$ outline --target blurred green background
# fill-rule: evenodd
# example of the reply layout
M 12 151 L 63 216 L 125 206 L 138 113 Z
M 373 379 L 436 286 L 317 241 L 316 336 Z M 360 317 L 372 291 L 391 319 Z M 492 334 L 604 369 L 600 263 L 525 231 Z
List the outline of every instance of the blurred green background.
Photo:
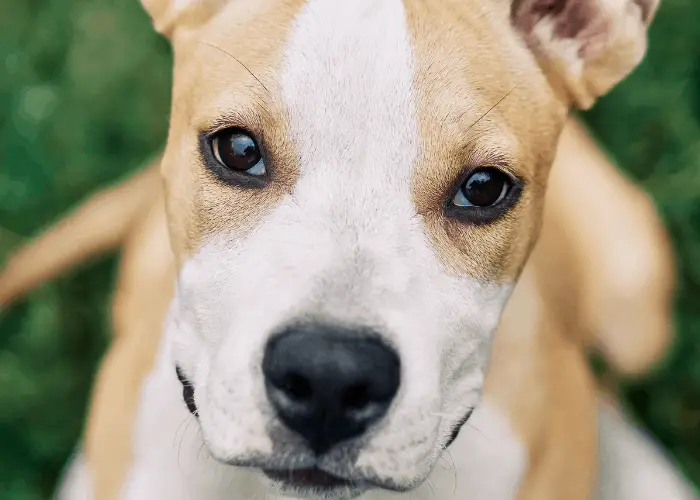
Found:
M 0 261 L 21 242 L 60 217 L 63 212 L 98 188 L 124 177 L 162 146 L 167 128 L 171 58 L 168 44 L 154 33 L 137 0 L 0 0 Z M 652 194 L 674 238 L 681 278 L 677 302 L 678 341 L 666 364 L 654 374 L 623 389 L 637 416 L 662 442 L 696 484 L 700 484 L 700 29 L 700 0 L 664 0 L 651 34 L 650 52 L 642 67 L 584 117 L 623 168 Z M 117 258 L 96 261 L 34 292 L 29 299 L 7 311 L 0 318 L 0 500 L 35 500 L 49 498 L 60 470 L 80 436 L 91 379 L 108 338 L 108 304 Z

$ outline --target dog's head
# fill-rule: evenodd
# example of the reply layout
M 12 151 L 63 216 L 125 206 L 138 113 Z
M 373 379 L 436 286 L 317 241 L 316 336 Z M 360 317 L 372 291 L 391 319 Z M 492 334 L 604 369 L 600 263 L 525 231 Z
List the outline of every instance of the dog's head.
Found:
M 348 495 L 373 486 L 405 491 L 421 483 L 479 400 L 490 340 L 512 288 L 537 237 L 549 167 L 569 106 L 586 107 L 621 79 L 640 61 L 645 49 L 645 31 L 657 0 L 144 0 L 157 28 L 173 40 L 175 63 L 171 128 L 163 165 L 171 236 L 180 271 L 169 327 L 176 364 L 191 410 L 198 416 L 207 446 L 218 461 L 262 469 L 289 487 Z

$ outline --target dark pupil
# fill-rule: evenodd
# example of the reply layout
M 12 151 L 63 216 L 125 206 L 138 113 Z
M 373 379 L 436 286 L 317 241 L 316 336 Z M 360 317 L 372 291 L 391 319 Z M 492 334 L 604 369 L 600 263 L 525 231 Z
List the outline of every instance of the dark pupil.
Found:
M 261 156 L 257 146 L 254 141 L 250 136 L 239 133 L 234 133 L 229 136 L 225 136 L 221 138 L 220 145 L 221 150 L 219 152 L 221 158 L 225 165 L 230 169 L 243 171 L 248 170 L 256 165 L 260 160 Z
M 491 171 L 480 171 L 473 174 L 462 187 L 463 193 L 466 199 L 475 206 L 483 207 L 493 205 L 498 201 L 503 191 L 505 182 L 501 174 Z

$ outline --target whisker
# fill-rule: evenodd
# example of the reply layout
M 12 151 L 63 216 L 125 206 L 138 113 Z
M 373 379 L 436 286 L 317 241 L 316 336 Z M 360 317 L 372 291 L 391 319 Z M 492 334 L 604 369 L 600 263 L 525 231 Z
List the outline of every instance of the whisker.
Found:
M 181 462 L 181 451 L 183 439 L 181 438 L 178 445 L 177 450 L 177 463 L 178 469 L 183 470 L 183 468 Z
M 178 429 L 182 428 L 182 424 L 186 424 L 185 425 L 184 429 L 178 440 L 177 451 L 177 460 L 178 468 L 183 469 L 181 462 L 181 451 L 186 435 L 188 429 L 192 421 L 191 416 L 188 415 L 185 419 L 180 425 Z M 177 439 L 177 432 L 176 437 Z
M 431 492 L 432 497 L 436 497 L 436 491 L 434 483 L 429 477 L 426 481 L 427 484 Z
M 185 417 L 179 425 L 173 438 L 173 447 L 177 446 L 176 445 L 176 442 L 180 436 L 180 432 L 182 431 L 183 425 L 187 424 L 189 420 L 189 416 Z
M 490 442 L 492 442 L 492 440 L 481 430 L 477 427 L 468 421 L 464 423 L 467 425 L 468 425 L 474 429 L 478 432 L 486 439 Z
M 466 129 L 466 132 L 472 128 L 476 125 L 492 111 L 510 95 L 514 90 L 518 88 L 520 84 L 517 84 L 510 90 L 490 108 Z
M 220 51 L 233 59 L 241 65 L 266 91 L 270 93 L 269 89 L 265 86 L 259 78 L 244 64 L 237 58 L 222 48 L 207 42 L 201 41 L 197 43 L 199 43 L 213 48 Z
M 203 467 L 206 468 L 209 463 L 211 456 L 202 435 L 202 430 L 200 425 L 197 430 L 197 438 L 201 441 L 197 455 L 197 464 Z M 203 449 L 205 452 L 205 459 L 202 465 L 200 461 L 200 456 Z
M 457 490 L 457 468 L 453 458 L 449 450 L 445 446 L 444 451 L 446 453 L 450 460 L 452 465 L 451 467 L 453 474 L 453 495 L 455 495 Z
M 453 464 L 451 464 L 449 460 L 441 454 L 439 458 L 441 462 L 441 466 L 443 470 L 450 471 L 454 469 Z M 443 453 L 445 453 L 449 454 L 448 450 L 445 448 L 443 448 Z

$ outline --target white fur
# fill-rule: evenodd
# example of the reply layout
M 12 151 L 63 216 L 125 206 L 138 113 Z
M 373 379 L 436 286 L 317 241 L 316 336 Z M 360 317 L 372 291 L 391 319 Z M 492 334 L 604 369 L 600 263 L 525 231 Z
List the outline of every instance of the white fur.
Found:
M 63 475 L 57 489 L 56 500 L 93 500 L 94 496 L 92 490 L 92 481 L 87 468 L 85 458 L 82 451 L 78 451 L 71 459 L 63 472 Z
M 176 499 L 217 498 L 230 498 L 230 491 L 233 487 L 244 498 L 252 495 L 255 489 L 247 489 L 245 485 L 251 481 L 244 470 L 222 466 L 213 461 L 202 440 L 199 425 L 183 403 L 182 387 L 175 374 L 171 350 L 172 340 L 166 332 L 156 363 L 155 369 L 144 382 L 141 397 L 140 412 L 136 421 L 133 439 L 133 463 L 125 483 L 124 500 L 142 500 L 160 498 Z
M 291 137 L 300 155 L 300 175 L 293 191 L 248 234 L 220 234 L 210 239 L 181 271 L 171 325 L 175 358 L 195 387 L 203 434 L 209 450 L 220 460 L 248 466 L 264 466 L 270 468 L 318 466 L 341 477 L 363 477 L 403 489 L 418 486 L 430 472 L 453 427 L 478 403 L 491 335 L 512 287 L 448 275 L 438 259 L 412 202 L 411 181 L 420 145 L 413 90 L 413 54 L 401 0 L 310 0 L 294 21 L 285 51 L 279 91 L 288 113 Z M 371 326 L 397 348 L 403 365 L 401 389 L 386 419 L 364 439 L 351 441 L 316 459 L 302 441 L 279 424 L 267 401 L 260 367 L 265 343 L 273 333 L 291 321 L 306 317 L 337 323 Z
M 134 460 L 124 488 L 123 500 L 149 500 L 159 498 L 174 500 L 191 500 L 203 498 L 210 500 L 242 500 L 285 497 L 274 493 L 274 487 L 257 472 L 220 464 L 212 458 L 205 445 L 196 421 L 188 413 L 180 396 L 181 387 L 172 370 L 173 363 L 170 338 L 165 337 L 154 370 L 144 383 L 134 437 Z M 361 500 L 460 500 L 467 499 L 512 500 L 525 468 L 526 452 L 501 412 L 487 402 L 483 402 L 473 415 L 447 453 L 442 454 L 428 481 L 413 492 L 401 494 L 374 490 L 361 495 Z M 77 463 L 70 469 L 79 472 L 81 486 L 64 491 L 59 500 L 90 500 L 87 475 L 82 461 Z
M 600 500 L 624 500 L 628 499 L 641 500 L 697 500 L 698 496 L 691 488 L 687 481 L 679 475 L 677 466 L 670 461 L 661 450 L 659 446 L 640 430 L 634 427 L 625 416 L 608 401 L 601 400 L 599 415 Z

